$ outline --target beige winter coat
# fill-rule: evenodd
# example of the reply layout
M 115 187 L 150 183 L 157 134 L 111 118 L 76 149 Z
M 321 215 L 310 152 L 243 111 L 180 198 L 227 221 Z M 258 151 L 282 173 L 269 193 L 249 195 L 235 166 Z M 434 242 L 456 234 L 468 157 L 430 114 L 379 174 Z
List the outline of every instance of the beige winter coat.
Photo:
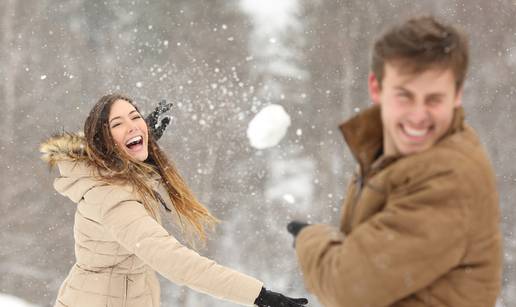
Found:
M 420 153 L 402 157 L 377 158 L 382 145 L 380 109 L 376 106 L 361 113 L 341 127 L 350 148 L 360 165 L 360 169 L 350 185 L 343 208 L 340 229 L 325 225 L 313 225 L 302 230 L 296 242 L 299 263 L 307 286 L 326 307 L 493 307 L 501 286 L 502 259 L 498 200 L 495 177 L 482 145 L 471 128 L 464 123 L 462 108 L 457 109 L 451 127 L 446 135 L 430 149 Z
M 77 204 L 74 228 L 76 262 L 60 288 L 55 306 L 64 307 L 160 307 L 160 287 L 154 271 L 158 272 L 171 281 L 179 285 L 185 285 L 195 290 L 242 305 L 252 306 L 262 287 L 262 283 L 256 279 L 220 265 L 184 246 L 172 236 L 154 219 L 150 216 L 141 203 L 140 197 L 127 186 L 108 185 L 93 178 L 91 169 L 82 161 L 84 138 L 78 135 L 63 134 L 50 139 L 40 146 L 44 160 L 50 163 L 57 163 L 61 176 L 54 180 L 54 186 L 57 191 Z M 173 208 L 170 200 L 159 178 L 155 178 L 154 187 L 169 208 Z

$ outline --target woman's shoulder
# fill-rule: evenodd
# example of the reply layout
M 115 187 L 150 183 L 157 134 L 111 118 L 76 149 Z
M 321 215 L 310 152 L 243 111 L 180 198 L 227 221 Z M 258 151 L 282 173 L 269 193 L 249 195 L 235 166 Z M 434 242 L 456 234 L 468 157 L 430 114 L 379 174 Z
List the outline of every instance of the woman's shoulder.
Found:
M 99 204 L 112 203 L 114 204 L 126 201 L 135 201 L 140 202 L 138 195 L 134 188 L 129 185 L 109 183 L 93 187 L 90 191 L 84 195 L 84 199 L 87 203 L 94 204 Z

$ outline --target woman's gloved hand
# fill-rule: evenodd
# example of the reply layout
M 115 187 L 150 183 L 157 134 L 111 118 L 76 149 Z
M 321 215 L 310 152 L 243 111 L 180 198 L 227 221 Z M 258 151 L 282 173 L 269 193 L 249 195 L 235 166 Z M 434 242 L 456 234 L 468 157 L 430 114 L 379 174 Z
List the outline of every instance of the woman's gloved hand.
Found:
M 160 121 L 160 118 L 163 114 L 169 111 L 173 104 L 168 102 L 164 99 L 159 102 L 157 107 L 145 118 L 145 120 L 149 128 L 149 131 L 152 135 L 155 140 L 159 140 L 162 136 L 165 130 L 170 123 L 171 120 L 169 116 L 163 116 Z
M 262 287 L 262 289 L 259 295 L 255 300 L 254 304 L 259 307 L 303 307 L 308 304 L 308 300 L 305 298 L 293 298 L 287 297 L 280 293 L 274 292 L 266 289 Z

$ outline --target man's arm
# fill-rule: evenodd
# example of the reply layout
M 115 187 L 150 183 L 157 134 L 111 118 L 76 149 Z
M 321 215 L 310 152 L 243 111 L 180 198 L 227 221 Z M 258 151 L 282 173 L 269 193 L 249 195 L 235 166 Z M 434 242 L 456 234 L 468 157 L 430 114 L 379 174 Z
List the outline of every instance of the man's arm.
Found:
M 296 241 L 296 250 L 307 287 L 325 304 L 344 306 L 386 306 L 427 286 L 458 264 L 466 248 L 467 214 L 467 199 L 457 187 L 458 176 L 452 172 L 441 172 L 421 181 L 417 184 L 394 191 L 388 197 L 385 209 L 354 229 L 345 239 L 342 233 L 337 229 L 327 225 L 316 225 L 305 227 L 300 233 Z M 462 181 L 461 186 L 468 184 Z

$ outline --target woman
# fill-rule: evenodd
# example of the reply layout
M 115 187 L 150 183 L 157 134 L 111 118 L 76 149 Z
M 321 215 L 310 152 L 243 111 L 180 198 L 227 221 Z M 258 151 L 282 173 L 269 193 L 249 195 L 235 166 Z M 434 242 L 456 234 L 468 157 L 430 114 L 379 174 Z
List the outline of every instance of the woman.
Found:
M 42 158 L 52 166 L 57 165 L 61 174 L 53 183 L 57 191 L 77 203 L 74 230 L 76 262 L 60 288 L 55 306 L 76 307 L 116 306 L 133 307 L 156 307 L 160 305 L 160 287 L 154 271 L 158 272 L 174 283 L 187 286 L 201 292 L 242 305 L 275 306 L 301 306 L 307 304 L 306 299 L 293 299 L 265 289 L 259 280 L 222 266 L 182 245 L 161 226 L 159 209 L 161 205 L 176 216 L 183 229 L 192 229 L 202 241 L 206 239 L 205 227 L 214 225 L 217 221 L 202 204 L 197 201 L 175 168 L 158 146 L 146 123 L 130 98 L 115 93 L 101 98 L 93 108 L 85 122 L 84 135 L 66 133 L 52 137 L 41 145 Z

